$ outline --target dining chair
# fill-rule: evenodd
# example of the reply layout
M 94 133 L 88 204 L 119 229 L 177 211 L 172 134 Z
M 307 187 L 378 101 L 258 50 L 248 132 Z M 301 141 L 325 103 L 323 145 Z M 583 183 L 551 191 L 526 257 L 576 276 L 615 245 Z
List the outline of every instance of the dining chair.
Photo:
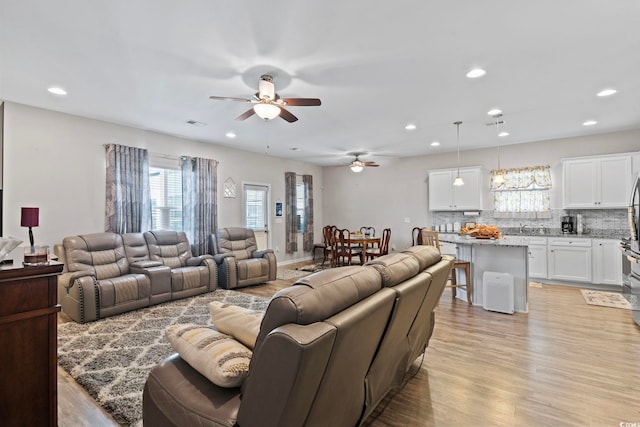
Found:
M 323 228 L 323 247 L 324 245 L 323 259 L 321 265 L 323 265 L 328 259 L 330 262 L 330 264 L 333 264 L 335 245 L 334 235 L 334 231 L 337 227 L 333 225 L 328 225 Z
M 385 228 L 382 233 L 382 237 L 381 237 L 379 246 L 366 251 L 367 258 L 372 259 L 384 255 L 388 254 L 389 243 L 391 231 L 390 228 Z
M 360 232 L 364 235 L 372 237 L 375 237 L 375 233 L 376 231 L 374 227 L 370 226 L 362 226 L 364 227 L 360 227 Z M 373 244 L 369 243 L 368 245 L 367 243 L 367 250 L 369 250 L 369 248 L 373 248 Z
M 351 265 L 354 255 L 359 259 L 362 252 L 362 249 L 356 246 L 352 246 L 350 238 L 351 234 L 348 229 L 338 229 L 336 228 L 334 232 L 334 240 L 335 244 L 334 257 L 332 260 L 332 266 L 335 267 L 342 258 L 342 265 L 344 265 L 345 257 L 347 261 L 346 265 Z
M 412 230 L 412 246 L 420 245 L 424 244 L 422 242 L 422 235 L 421 233 L 424 227 L 414 227 Z
M 469 305 L 472 305 L 473 286 L 470 269 L 470 261 L 462 260 L 455 258 L 454 261 L 454 265 L 449 278 L 451 284 L 447 285 L 448 288 L 452 288 L 452 298 L 456 297 L 457 293 L 456 291 L 458 287 L 466 289 L 467 297 L 467 301 Z M 440 252 L 439 233 L 428 229 L 422 229 L 420 235 L 421 233 L 422 244 L 435 246 Z M 461 284 L 457 283 L 456 269 L 464 270 L 465 276 L 465 283 Z

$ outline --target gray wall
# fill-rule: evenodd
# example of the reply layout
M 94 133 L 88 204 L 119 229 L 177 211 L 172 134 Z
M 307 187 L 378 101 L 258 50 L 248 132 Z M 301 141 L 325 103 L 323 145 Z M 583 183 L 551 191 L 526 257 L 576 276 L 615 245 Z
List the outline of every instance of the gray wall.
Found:
M 20 226 L 20 206 L 35 206 L 40 208 L 40 226 L 34 229 L 36 243 L 50 245 L 60 242 L 65 236 L 104 231 L 105 167 L 104 144 L 111 143 L 147 148 L 151 153 L 177 157 L 184 155 L 212 158 L 220 161 L 218 168 L 218 202 L 219 226 L 242 226 L 242 210 L 241 183 L 246 182 L 271 184 L 272 216 L 276 199 L 284 200 L 284 171 L 314 175 L 314 207 L 316 240 L 321 239 L 322 231 L 323 169 L 317 166 L 185 139 L 9 102 L 4 103 L 4 235 L 26 240 L 28 231 Z M 306 255 L 301 251 L 290 256 L 284 253 L 284 222 L 276 223 L 272 219 L 272 247 L 279 249 L 277 256 L 279 262 L 301 259 Z M 238 186 L 238 198 L 223 198 L 223 183 L 230 176 Z
M 391 228 L 391 246 L 400 251 L 411 243 L 411 229 L 416 226 L 430 226 L 434 224 L 434 219 L 428 209 L 428 171 L 432 169 L 452 168 L 457 166 L 456 152 L 381 161 L 379 168 L 367 168 L 357 175 L 345 167 L 324 168 L 324 206 L 323 217 L 326 223 L 353 229 L 366 225 L 375 227 L 377 231 L 387 227 Z M 562 209 L 562 171 L 561 162 L 563 158 L 626 152 L 634 152 L 640 150 L 640 130 L 561 139 L 505 146 L 501 147 L 501 167 L 508 168 L 541 165 L 551 166 L 553 186 L 551 193 L 551 210 Z M 497 168 L 497 148 L 491 148 L 460 152 L 460 166 L 480 166 L 484 169 L 483 184 L 483 209 L 492 210 L 489 188 L 489 170 Z M 446 217 L 452 222 L 459 219 L 456 213 Z M 438 214 L 438 221 L 442 220 L 442 214 Z

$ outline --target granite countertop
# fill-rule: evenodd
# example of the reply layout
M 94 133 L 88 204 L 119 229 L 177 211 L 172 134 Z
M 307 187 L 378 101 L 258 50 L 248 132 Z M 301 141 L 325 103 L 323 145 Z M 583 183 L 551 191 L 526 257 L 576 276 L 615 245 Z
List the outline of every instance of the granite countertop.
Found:
M 588 233 L 578 234 L 569 234 L 563 233 L 558 229 L 545 229 L 545 234 L 540 234 L 539 230 L 531 229 L 526 229 L 524 233 L 519 233 L 519 229 L 515 228 L 506 228 L 500 230 L 506 238 L 494 239 L 478 239 L 465 235 L 459 235 L 455 233 L 440 233 L 439 239 L 444 242 L 474 245 L 512 246 L 516 247 L 529 246 L 529 241 L 525 238 L 546 237 L 564 237 L 573 239 L 577 238 L 612 239 L 616 240 L 628 237 L 628 232 L 625 230 L 592 230 Z M 524 238 L 519 240 L 516 238 Z
M 494 246 L 517 247 L 527 247 L 529 242 L 517 241 L 509 241 L 501 238 L 499 239 L 480 239 L 474 238 L 468 235 L 462 236 L 455 234 L 440 234 L 439 239 L 442 242 L 463 244 L 470 245 L 485 245 Z
M 570 234 L 562 233 L 561 228 L 546 228 L 542 229 L 545 233 L 541 233 L 539 229 L 528 227 L 521 234 L 519 228 L 501 228 L 502 235 L 541 237 L 560 237 L 583 238 L 615 239 L 629 238 L 629 230 L 627 229 L 614 230 L 610 229 L 597 229 L 589 230 L 585 233 L 581 234 Z

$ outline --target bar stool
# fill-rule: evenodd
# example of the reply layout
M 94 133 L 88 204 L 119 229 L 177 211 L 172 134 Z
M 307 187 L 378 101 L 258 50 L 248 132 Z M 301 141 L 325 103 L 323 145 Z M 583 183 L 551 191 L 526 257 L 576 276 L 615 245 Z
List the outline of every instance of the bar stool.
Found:
M 454 261 L 454 265 L 449 278 L 451 283 L 445 287 L 452 288 L 452 298 L 455 298 L 457 294 L 457 288 L 465 288 L 467 295 L 467 301 L 469 305 L 472 305 L 473 284 L 471 278 L 470 261 L 462 260 L 456 258 Z M 422 244 L 434 246 L 440 251 L 440 246 L 438 232 L 435 232 L 428 229 L 422 229 L 421 236 L 422 234 Z M 457 283 L 456 270 L 459 269 L 463 269 L 465 273 L 465 283 L 461 284 Z

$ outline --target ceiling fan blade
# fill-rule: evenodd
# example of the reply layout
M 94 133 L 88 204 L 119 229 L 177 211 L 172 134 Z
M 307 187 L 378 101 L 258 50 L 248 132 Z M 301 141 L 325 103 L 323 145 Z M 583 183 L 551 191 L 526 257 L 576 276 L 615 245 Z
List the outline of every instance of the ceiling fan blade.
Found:
M 255 110 L 252 108 L 235 118 L 236 121 L 242 121 L 250 117 L 255 114 Z
M 368 162 L 364 162 L 364 166 L 371 167 L 377 167 L 379 166 L 376 162 L 372 161 L 366 161 Z
M 280 117 L 289 122 L 290 123 L 294 122 L 298 120 L 298 118 L 287 110 L 280 106 L 281 113 L 280 111 Z
M 282 101 L 286 104 L 284 105 L 299 106 L 317 106 L 321 105 L 321 100 L 316 98 L 282 98 Z
M 208 98 L 215 100 L 227 100 L 234 101 L 247 102 L 251 102 L 251 100 L 249 99 L 243 98 L 225 97 L 215 96 L 211 96 Z

